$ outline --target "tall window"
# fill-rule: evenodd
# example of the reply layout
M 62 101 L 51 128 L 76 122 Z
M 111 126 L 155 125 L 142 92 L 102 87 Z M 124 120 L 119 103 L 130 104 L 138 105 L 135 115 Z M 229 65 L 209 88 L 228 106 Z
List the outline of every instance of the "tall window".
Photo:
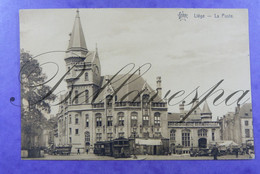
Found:
M 245 126 L 248 126 L 248 121 L 245 121 Z
M 157 111 L 154 115 L 154 125 L 156 126 L 160 126 L 160 113 L 158 112 Z
M 113 133 L 107 133 L 107 138 L 109 141 L 113 140 Z
M 132 112 L 131 115 L 131 127 L 136 127 L 137 125 L 137 119 L 138 113 L 136 112 Z
M 119 112 L 118 115 L 118 122 L 119 126 L 124 126 L 124 113 L 123 112 Z
M 69 116 L 69 124 L 73 123 L 72 122 L 72 118 L 70 114 Z
M 189 147 L 190 145 L 190 131 L 188 130 L 183 130 L 182 133 L 182 145 L 185 147 Z
M 89 143 L 90 141 L 90 134 L 87 130 L 87 132 L 85 132 L 85 143 Z
M 108 95 L 106 98 L 106 100 L 107 108 L 111 108 L 112 106 L 112 99 L 113 99 L 112 95 Z
M 79 129 L 75 129 L 75 135 L 78 135 L 79 133 Z
M 148 126 L 149 124 L 149 116 L 148 115 L 144 115 L 143 118 L 143 126 Z
M 113 118 L 112 116 L 107 116 L 107 126 L 112 126 Z
M 69 128 L 69 133 L 71 136 L 72 132 L 72 128 Z
M 72 137 L 69 137 L 69 143 L 72 144 Z
M 88 81 L 89 79 L 87 71 L 85 74 L 85 81 Z
M 98 113 L 94 116 L 96 116 L 96 127 L 101 127 L 102 125 L 102 118 L 100 113 Z
M 207 130 L 205 129 L 202 129 L 198 130 L 198 136 L 207 136 Z
M 86 104 L 89 103 L 89 91 L 87 89 L 85 92 L 85 100 Z
M 75 104 L 78 104 L 78 91 L 76 89 L 75 94 Z
M 176 141 L 175 140 L 175 136 L 176 130 L 172 129 L 170 132 L 170 140 Z
M 102 133 L 96 133 L 96 139 L 97 141 L 101 141 L 102 137 Z
M 89 115 L 87 113 L 85 117 L 86 119 L 86 127 L 89 127 Z
M 245 129 L 245 137 L 248 138 L 250 137 L 250 130 L 249 129 Z
M 79 119 L 77 113 L 75 116 L 75 124 L 79 124 Z
M 215 141 L 215 133 L 216 132 L 212 131 L 212 141 Z

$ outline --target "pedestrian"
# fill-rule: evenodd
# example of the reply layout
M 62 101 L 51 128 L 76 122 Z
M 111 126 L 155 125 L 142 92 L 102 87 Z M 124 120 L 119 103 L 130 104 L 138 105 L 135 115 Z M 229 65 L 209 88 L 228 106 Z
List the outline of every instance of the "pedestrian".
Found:
M 237 159 L 238 157 L 239 149 L 237 148 L 235 149 L 234 149 L 236 157 Z
M 121 157 L 125 157 L 124 150 L 123 146 L 121 149 Z
M 81 154 L 80 153 L 80 149 L 77 150 L 77 155 Z
M 89 151 L 87 147 L 86 152 L 88 155 L 88 151 Z
M 218 149 L 215 144 L 214 147 L 212 149 L 211 153 L 214 157 L 214 160 L 217 160 L 218 153 Z

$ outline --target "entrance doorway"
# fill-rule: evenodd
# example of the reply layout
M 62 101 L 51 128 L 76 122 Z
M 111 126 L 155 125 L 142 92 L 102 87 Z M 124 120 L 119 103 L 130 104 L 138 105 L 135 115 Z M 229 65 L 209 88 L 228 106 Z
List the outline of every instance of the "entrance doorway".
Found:
M 205 138 L 201 138 L 198 140 L 199 148 L 206 148 L 207 146 L 207 139 Z

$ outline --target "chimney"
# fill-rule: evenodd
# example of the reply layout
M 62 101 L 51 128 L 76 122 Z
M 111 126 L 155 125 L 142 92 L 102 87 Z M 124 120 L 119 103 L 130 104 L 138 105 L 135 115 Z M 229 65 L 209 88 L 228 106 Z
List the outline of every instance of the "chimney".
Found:
M 235 110 L 235 112 L 237 115 L 240 111 L 240 104 L 237 104 L 237 106 Z
M 159 75 L 156 80 L 157 85 L 157 89 L 156 89 L 158 93 L 158 95 L 161 99 L 162 97 L 162 93 L 161 82 L 161 78 Z

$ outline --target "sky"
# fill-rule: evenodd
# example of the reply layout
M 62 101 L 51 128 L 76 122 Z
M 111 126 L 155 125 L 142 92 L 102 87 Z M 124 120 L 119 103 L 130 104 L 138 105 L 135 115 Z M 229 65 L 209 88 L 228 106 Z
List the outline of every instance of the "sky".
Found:
M 192 91 L 199 86 L 197 94 L 201 95 L 222 79 L 224 80 L 217 89 L 224 89 L 224 96 L 219 100 L 223 100 L 229 95 L 238 90 L 250 90 L 250 76 L 248 26 L 248 13 L 246 9 L 126 9 L 79 9 L 80 13 L 80 17 L 88 50 L 95 50 L 97 44 L 101 65 L 101 75 L 112 75 L 128 63 L 133 63 L 138 67 L 146 63 L 151 63 L 152 67 L 143 77 L 150 85 L 154 89 L 156 89 L 156 77 L 161 75 L 162 81 L 162 87 L 163 97 L 168 90 L 172 90 L 167 98 L 181 90 L 185 91 L 184 95 L 171 101 L 171 104 L 176 104 Z M 65 51 L 68 46 L 69 34 L 72 30 L 73 25 L 76 14 L 76 9 L 40 9 L 35 10 L 20 10 L 20 48 L 30 52 L 33 56 L 50 51 Z M 36 58 L 41 63 L 43 71 L 50 79 L 57 70 L 57 76 L 47 84 L 53 87 L 65 72 L 64 52 L 57 53 L 46 54 Z M 206 100 L 208 103 L 213 115 L 213 119 L 220 117 L 230 111 L 234 111 L 236 103 L 226 107 L 224 102 L 214 107 L 213 100 L 217 97 L 217 93 Z M 66 92 L 65 80 L 54 93 Z M 178 105 L 173 106 L 168 106 L 168 112 L 179 112 Z M 242 101 L 243 102 L 250 98 L 247 102 L 251 102 L 251 90 Z M 187 14 L 188 18 L 179 18 L 180 11 Z M 237 93 L 230 101 L 236 101 L 242 93 Z M 190 102 L 196 93 L 185 99 L 186 103 Z M 51 114 L 56 114 L 58 108 L 53 106 Z M 189 110 L 191 105 L 185 107 L 185 110 Z M 58 70 L 56 65 L 54 63 L 58 64 Z M 45 64 L 47 62 L 55 62 Z M 144 68 L 141 73 L 145 71 Z

